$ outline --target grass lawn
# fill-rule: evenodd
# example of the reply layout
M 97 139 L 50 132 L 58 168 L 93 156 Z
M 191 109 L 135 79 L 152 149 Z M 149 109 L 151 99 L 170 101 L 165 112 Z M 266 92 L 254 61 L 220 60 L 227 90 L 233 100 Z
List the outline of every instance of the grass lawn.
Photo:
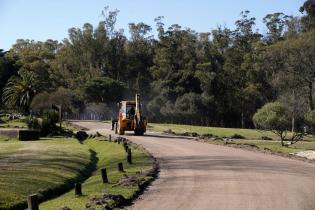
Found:
M 154 131 L 161 132 L 171 129 L 173 132 L 178 133 L 191 132 L 195 132 L 199 134 L 210 134 L 210 133 L 215 135 L 229 137 L 235 134 L 238 134 L 243 136 L 251 140 L 261 140 L 262 135 L 263 136 L 267 136 L 275 140 L 279 138 L 277 135 L 272 132 L 268 131 L 263 131 L 255 129 L 251 129 L 229 128 L 214 127 L 196 126 L 189 125 L 169 124 L 165 124 L 152 123 L 148 124 L 148 130 Z M 314 137 L 307 136 L 304 140 L 311 141 L 315 141 L 315 137 L 313 136 Z
M 315 136 L 308 136 L 304 138 L 304 141 L 299 142 L 288 147 L 282 147 L 279 141 L 271 141 L 261 140 L 261 136 L 266 136 L 270 137 L 274 140 L 278 140 L 280 138 L 273 133 L 269 131 L 261 131 L 254 129 L 225 128 L 215 127 L 194 126 L 188 125 L 168 124 L 164 124 L 150 123 L 148 126 L 148 130 L 162 132 L 170 129 L 176 133 L 195 132 L 199 134 L 208 134 L 210 133 L 215 135 L 229 137 L 235 134 L 239 134 L 247 138 L 244 140 L 232 140 L 236 144 L 241 144 L 254 145 L 260 148 L 265 148 L 269 149 L 273 151 L 287 154 L 301 151 L 306 150 L 315 150 Z M 223 144 L 223 141 L 216 140 L 215 143 Z M 209 139 L 210 142 L 215 140 Z
M 252 129 L 227 128 L 215 127 L 195 126 L 189 125 L 167 124 L 163 124 L 152 123 L 148 124 L 148 130 L 151 130 L 161 132 L 165 131 L 169 129 L 177 133 L 191 132 L 195 132 L 199 134 L 209 134 L 209 133 L 220 136 L 224 136 L 228 137 L 233 135 L 235 134 L 239 134 L 249 139 L 261 139 L 262 136 L 267 136 L 272 138 L 276 138 L 275 134 L 271 132 L 263 132 L 258 130 Z
M 289 146 L 290 147 L 285 147 L 281 146 L 280 142 L 276 141 L 255 140 L 232 140 L 237 144 L 254 145 L 258 147 L 263 149 L 266 148 L 276 152 L 278 152 L 286 154 L 293 153 L 306 150 L 315 150 L 315 141 L 311 142 L 307 142 L 303 141 L 297 143 Z
M 51 196 L 55 193 L 62 191 L 66 188 L 72 186 L 71 181 L 81 178 L 83 173 L 87 171 L 87 166 L 91 166 L 92 162 L 91 157 L 91 152 L 88 146 L 79 144 L 77 140 L 70 138 L 47 138 L 40 141 L 31 141 L 25 142 L 14 140 L 10 140 L 0 137 L 0 209 L 8 209 L 13 208 L 18 209 L 22 209 L 26 207 L 26 196 L 33 193 L 37 193 L 41 196 Z
M 141 150 L 132 148 L 133 165 L 129 165 L 126 161 L 126 153 L 121 144 L 112 143 L 107 141 L 101 141 L 97 139 L 89 139 L 83 143 L 96 152 L 98 158 L 97 169 L 90 178 L 87 179 L 82 185 L 83 196 L 75 198 L 73 190 L 59 197 L 41 204 L 40 209 L 50 210 L 60 209 L 61 206 L 66 206 L 72 209 L 85 209 L 85 205 L 95 196 L 105 194 L 103 193 L 119 194 L 128 199 L 132 198 L 134 194 L 138 189 L 138 186 L 112 186 L 116 183 L 123 177 L 123 173 L 117 171 L 117 165 L 119 162 L 123 162 L 124 168 L 128 176 L 133 175 L 144 170 L 149 170 L 152 166 L 153 160 L 148 154 Z M 106 166 L 109 182 L 109 184 L 102 184 L 100 169 Z M 102 209 L 100 205 L 95 209 Z
M 16 119 L 12 120 L 4 120 L 3 123 L 0 123 L 0 129 L 1 127 L 8 128 L 27 128 L 26 120 L 24 119 Z

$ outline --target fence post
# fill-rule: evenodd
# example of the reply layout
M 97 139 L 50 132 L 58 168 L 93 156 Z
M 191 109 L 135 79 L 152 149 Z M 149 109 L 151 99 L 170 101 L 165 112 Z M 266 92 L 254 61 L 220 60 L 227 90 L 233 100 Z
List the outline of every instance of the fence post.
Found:
M 131 150 L 129 147 L 127 150 L 127 160 L 129 164 L 132 164 L 132 155 Z
M 38 202 L 38 198 L 37 194 L 31 194 L 33 195 L 29 195 L 27 198 L 28 209 L 31 210 L 39 210 Z
M 108 137 L 109 138 L 109 142 L 111 142 L 111 138 L 112 140 L 111 135 L 110 133 Z
M 123 146 L 126 152 L 127 152 L 128 148 L 128 145 L 126 141 L 124 141 L 123 144 Z
M 102 168 L 101 170 L 101 174 L 103 182 L 104 183 L 108 183 L 108 180 L 106 168 Z
M 82 194 L 82 187 L 80 183 L 76 183 L 75 186 L 75 196 L 81 196 Z
M 124 171 L 123 168 L 123 163 L 119 162 L 121 163 L 118 163 L 118 171 L 123 172 Z

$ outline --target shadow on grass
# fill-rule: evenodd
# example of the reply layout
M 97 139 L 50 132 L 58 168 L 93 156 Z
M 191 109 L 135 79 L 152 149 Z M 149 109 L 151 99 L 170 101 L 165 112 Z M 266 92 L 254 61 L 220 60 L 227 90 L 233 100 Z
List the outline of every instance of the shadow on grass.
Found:
M 98 159 L 96 156 L 96 152 L 90 149 L 89 151 L 90 153 L 90 159 L 89 164 L 82 170 L 77 172 L 80 173 L 74 178 L 66 180 L 62 185 L 49 189 L 43 190 L 45 191 L 38 192 L 39 196 L 39 202 L 42 202 L 46 200 L 54 198 L 60 195 L 69 191 L 73 188 L 75 183 L 79 183 L 82 182 L 91 176 L 94 171 L 96 170 L 97 166 Z M 25 201 L 13 205 L 9 208 L 7 208 L 7 210 L 11 210 L 26 209 L 27 205 L 26 199 L 25 197 Z M 60 166 L 68 169 L 69 170 L 73 170 L 73 168 L 65 165 L 63 164 L 54 164 L 53 167 L 60 167 Z M 74 163 L 79 163 L 76 161 L 71 161 Z M 58 160 L 64 160 L 62 159 L 55 159 Z M 63 161 L 67 161 L 69 160 L 65 160 Z

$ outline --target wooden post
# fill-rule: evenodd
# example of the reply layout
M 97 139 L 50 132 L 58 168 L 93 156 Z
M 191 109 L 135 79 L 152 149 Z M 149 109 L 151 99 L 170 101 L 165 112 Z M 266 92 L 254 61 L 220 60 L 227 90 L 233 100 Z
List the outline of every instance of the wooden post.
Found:
M 111 118 L 111 130 L 114 130 L 115 124 L 115 122 L 113 118 Z
M 123 168 L 123 163 L 119 162 L 121 163 L 118 163 L 118 171 L 123 172 L 124 171 Z
M 31 210 L 39 210 L 38 202 L 38 198 L 37 194 L 31 194 L 33 195 L 29 195 L 27 198 L 28 209 Z
M 127 152 L 128 146 L 126 141 L 124 141 L 123 144 L 123 146 L 126 152 Z
M 101 174 L 103 182 L 104 183 L 108 183 L 108 180 L 106 168 L 102 168 L 101 170 Z
M 132 155 L 131 150 L 129 147 L 127 150 L 127 160 L 129 164 L 132 164 Z
M 82 194 L 82 187 L 80 183 L 76 183 L 75 186 L 75 196 L 81 196 Z
M 109 137 L 109 142 L 111 142 L 111 134 L 109 134 L 108 139 Z
M 59 110 L 59 118 L 60 126 L 60 130 L 62 130 L 62 105 L 60 105 Z

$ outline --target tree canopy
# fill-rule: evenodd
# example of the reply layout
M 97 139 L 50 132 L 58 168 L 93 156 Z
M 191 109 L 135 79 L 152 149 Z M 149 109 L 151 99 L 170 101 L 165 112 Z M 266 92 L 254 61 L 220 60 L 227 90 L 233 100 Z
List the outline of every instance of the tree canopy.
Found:
M 80 28 L 70 28 L 68 37 L 61 42 L 50 40 L 44 42 L 19 39 L 6 54 L 0 50 L 0 91 L 8 106 L 12 105 L 24 107 L 27 111 L 31 104 L 40 106 L 46 97 L 51 101 L 51 96 L 73 98 L 65 103 L 71 112 L 78 112 L 84 109 L 84 105 L 102 103 L 113 104 L 122 99 L 132 99 L 135 93 L 141 93 L 145 111 L 151 121 L 168 122 L 231 127 L 254 127 L 253 116 L 264 104 L 285 98 L 290 99 L 287 107 L 291 118 L 297 119 L 297 114 L 303 117 L 306 111 L 314 110 L 315 55 L 314 0 L 308 0 L 300 7 L 303 17 L 294 17 L 278 12 L 266 15 L 263 20 L 267 29 L 266 35 L 255 29 L 256 19 L 249 11 L 241 12 L 239 20 L 235 20 L 235 29 L 220 26 L 208 32 L 197 32 L 192 29 L 175 24 L 168 26 L 164 24 L 162 16 L 156 18 L 157 38 L 151 35 L 152 27 L 143 22 L 129 24 L 129 36 L 115 25 L 119 14 L 119 10 L 109 11 L 108 6 L 102 11 L 103 19 L 97 26 L 87 23 Z M 32 75 L 31 86 L 23 86 L 27 75 Z M 297 101 L 305 102 L 308 106 L 301 107 Z M 25 88 L 18 88 L 19 84 Z

